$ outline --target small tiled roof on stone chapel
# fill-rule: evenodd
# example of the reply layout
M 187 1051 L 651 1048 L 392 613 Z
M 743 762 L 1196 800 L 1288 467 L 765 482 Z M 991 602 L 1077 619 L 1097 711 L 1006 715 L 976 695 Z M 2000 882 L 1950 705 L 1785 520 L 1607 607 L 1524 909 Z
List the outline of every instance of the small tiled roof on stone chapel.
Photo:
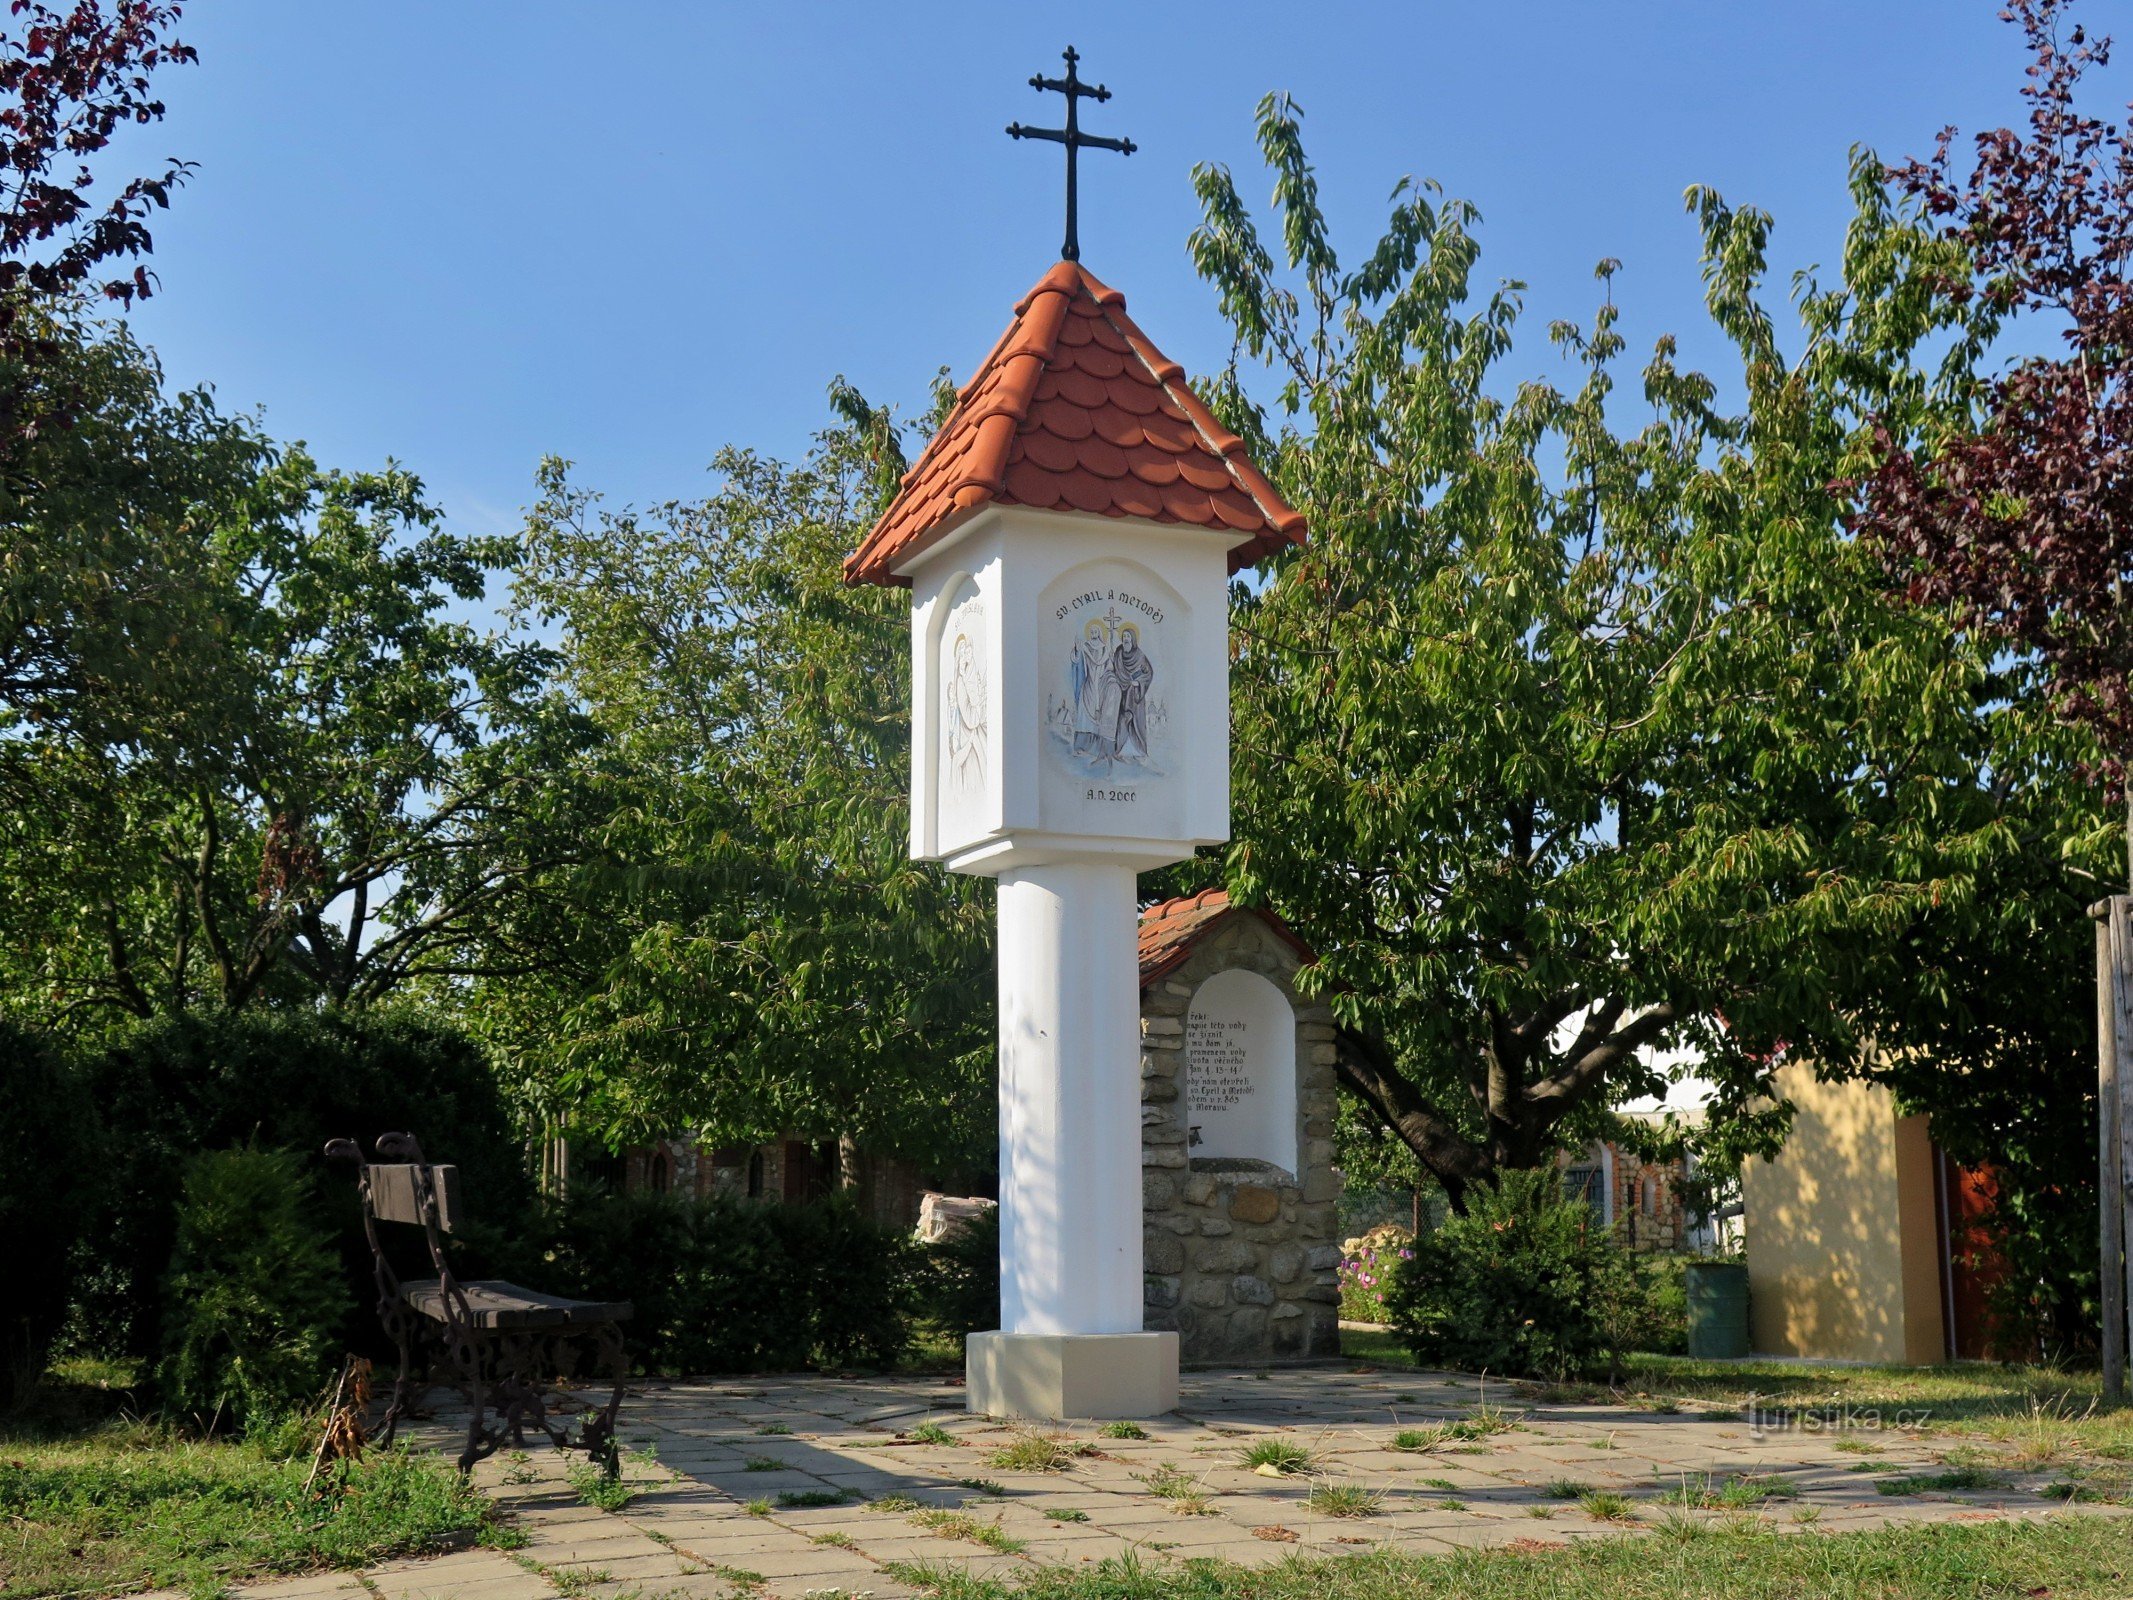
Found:
M 1304 523 L 1187 385 L 1182 368 L 1162 355 L 1126 313 L 1124 298 L 1074 261 L 1062 260 L 1017 304 L 1014 320 L 959 396 L 957 405 L 903 482 L 892 504 L 843 567 L 847 583 L 906 584 L 897 568 L 988 503 L 1133 518 L 1245 535 L 1229 554 L 1232 573 L 1304 538 Z
M 1260 918 L 1299 955 L 1302 964 L 1314 964 L 1317 956 L 1280 916 L 1270 910 L 1233 906 L 1225 890 L 1212 889 L 1187 897 L 1160 902 L 1141 912 L 1138 945 L 1140 986 L 1144 989 L 1185 963 L 1202 939 L 1228 918 L 1239 916 Z

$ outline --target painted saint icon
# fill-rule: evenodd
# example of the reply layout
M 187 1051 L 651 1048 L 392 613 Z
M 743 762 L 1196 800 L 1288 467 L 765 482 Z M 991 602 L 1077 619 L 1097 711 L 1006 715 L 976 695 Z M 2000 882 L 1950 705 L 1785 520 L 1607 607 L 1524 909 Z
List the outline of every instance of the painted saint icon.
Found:
M 1153 661 L 1141 644 L 1141 629 L 1112 611 L 1100 618 L 1091 618 L 1074 644 L 1067 665 L 1069 696 L 1062 728 L 1073 756 L 1105 772 L 1119 765 L 1144 766 L 1149 756 L 1150 687 L 1156 674 Z

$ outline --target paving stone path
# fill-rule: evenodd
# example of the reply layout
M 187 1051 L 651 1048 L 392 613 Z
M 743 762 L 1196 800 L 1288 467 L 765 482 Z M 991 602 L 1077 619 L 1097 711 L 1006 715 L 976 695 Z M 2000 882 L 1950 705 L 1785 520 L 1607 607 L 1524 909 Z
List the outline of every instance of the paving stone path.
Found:
M 2057 1506 L 2038 1493 L 2057 1474 L 2009 1474 L 2005 1489 L 1883 1496 L 1876 1480 L 1934 1470 L 1949 1441 L 1901 1429 L 1761 1427 L 1735 1413 L 1533 1403 L 1468 1376 L 1336 1367 L 1187 1374 L 1180 1411 L 1141 1425 L 1145 1439 L 1107 1437 L 1088 1423 L 1043 1433 L 1070 1450 L 1062 1470 L 1024 1471 L 1000 1455 L 1032 1431 L 966 1415 L 959 1385 L 944 1378 L 787 1377 L 655 1384 L 625 1403 L 626 1484 L 639 1492 L 617 1513 L 584 1504 L 565 1476 L 569 1460 L 545 1448 L 501 1454 L 478 1467 L 475 1481 L 509 1510 L 529 1542 L 514 1552 L 475 1550 L 239 1589 L 246 1600 L 369 1595 L 384 1600 L 534 1600 L 557 1595 L 720 1597 L 869 1592 L 880 1600 L 918 1593 L 912 1569 L 943 1568 L 1010 1579 L 1039 1567 L 1136 1553 L 1144 1562 L 1205 1557 L 1259 1564 L 1296 1552 L 1331 1556 L 1389 1543 L 1421 1553 L 1527 1541 L 1522 1547 L 1631 1532 L 1664 1516 L 1760 1516 L 1781 1527 L 1844 1529 L 1908 1522 L 2050 1516 Z M 1244 1449 L 1271 1436 L 1316 1454 L 1309 1471 L 1272 1477 L 1243 1464 Z M 422 1441 L 454 1454 L 465 1415 L 444 1410 L 419 1430 Z M 1325 1488 L 1360 1490 L 1367 1515 L 1332 1515 Z

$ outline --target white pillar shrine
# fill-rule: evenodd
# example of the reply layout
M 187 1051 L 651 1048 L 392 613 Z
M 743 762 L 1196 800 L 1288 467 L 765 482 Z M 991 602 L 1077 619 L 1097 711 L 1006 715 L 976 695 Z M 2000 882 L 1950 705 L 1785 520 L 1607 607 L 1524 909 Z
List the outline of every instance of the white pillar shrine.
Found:
M 1137 876 L 1229 836 L 1227 580 L 1234 572 L 1303 537 L 1302 523 L 1126 313 L 1122 296 L 1064 259 L 1032 289 L 883 517 L 846 565 L 847 581 L 907 585 L 913 590 L 912 856 L 998 879 L 1002 1327 L 968 1340 L 968 1408 L 1026 1419 L 1152 1417 L 1177 1401 L 1177 1335 L 1143 1331 Z

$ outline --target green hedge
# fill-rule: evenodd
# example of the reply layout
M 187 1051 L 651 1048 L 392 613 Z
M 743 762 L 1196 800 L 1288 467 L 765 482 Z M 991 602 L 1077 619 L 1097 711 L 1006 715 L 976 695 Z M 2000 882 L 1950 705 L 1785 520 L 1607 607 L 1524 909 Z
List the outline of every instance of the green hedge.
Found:
M 198 1421 L 240 1424 L 288 1414 L 315 1398 L 335 1366 L 351 1299 L 340 1278 L 331 1235 L 324 1227 L 299 1157 L 283 1151 L 209 1151 L 185 1162 L 172 1259 L 163 1286 L 165 1306 L 164 1351 L 157 1378 L 165 1404 Z
M 567 1202 L 544 1211 L 523 1240 L 489 1240 L 492 1256 L 531 1287 L 585 1298 L 630 1300 L 637 1313 L 625 1329 L 635 1364 L 649 1371 L 678 1374 L 798 1369 L 808 1364 L 891 1366 L 908 1346 L 919 1289 L 920 1254 L 907 1236 L 875 1226 L 842 1196 L 800 1205 L 764 1204 L 717 1194 L 700 1199 L 647 1193 L 614 1196 L 583 1190 Z
M 12 1409 L 38 1377 L 72 1304 L 74 1247 L 85 1234 L 100 1168 L 95 1107 L 78 1065 L 51 1040 L 0 1019 L 0 1234 L 6 1261 L 4 1291 L 0 1291 L 0 1409 Z
M 101 1171 L 76 1283 L 76 1322 L 83 1339 L 99 1352 L 153 1361 L 161 1354 L 165 1324 L 163 1282 L 176 1242 L 179 1199 L 187 1161 L 205 1152 L 243 1147 L 289 1151 L 296 1180 L 324 1210 L 355 1315 L 340 1333 L 358 1349 L 380 1354 L 370 1259 L 351 1176 L 324 1163 L 322 1147 L 333 1136 L 355 1137 L 367 1151 L 381 1132 L 414 1130 L 434 1159 L 457 1163 L 471 1216 L 508 1228 L 534 1204 L 522 1150 L 490 1067 L 472 1040 L 421 1018 L 389 1014 L 240 1013 L 145 1022 L 84 1061 L 84 1076 L 101 1113 Z M 412 1271 L 422 1266 L 421 1240 L 412 1230 L 392 1230 L 401 1265 Z

